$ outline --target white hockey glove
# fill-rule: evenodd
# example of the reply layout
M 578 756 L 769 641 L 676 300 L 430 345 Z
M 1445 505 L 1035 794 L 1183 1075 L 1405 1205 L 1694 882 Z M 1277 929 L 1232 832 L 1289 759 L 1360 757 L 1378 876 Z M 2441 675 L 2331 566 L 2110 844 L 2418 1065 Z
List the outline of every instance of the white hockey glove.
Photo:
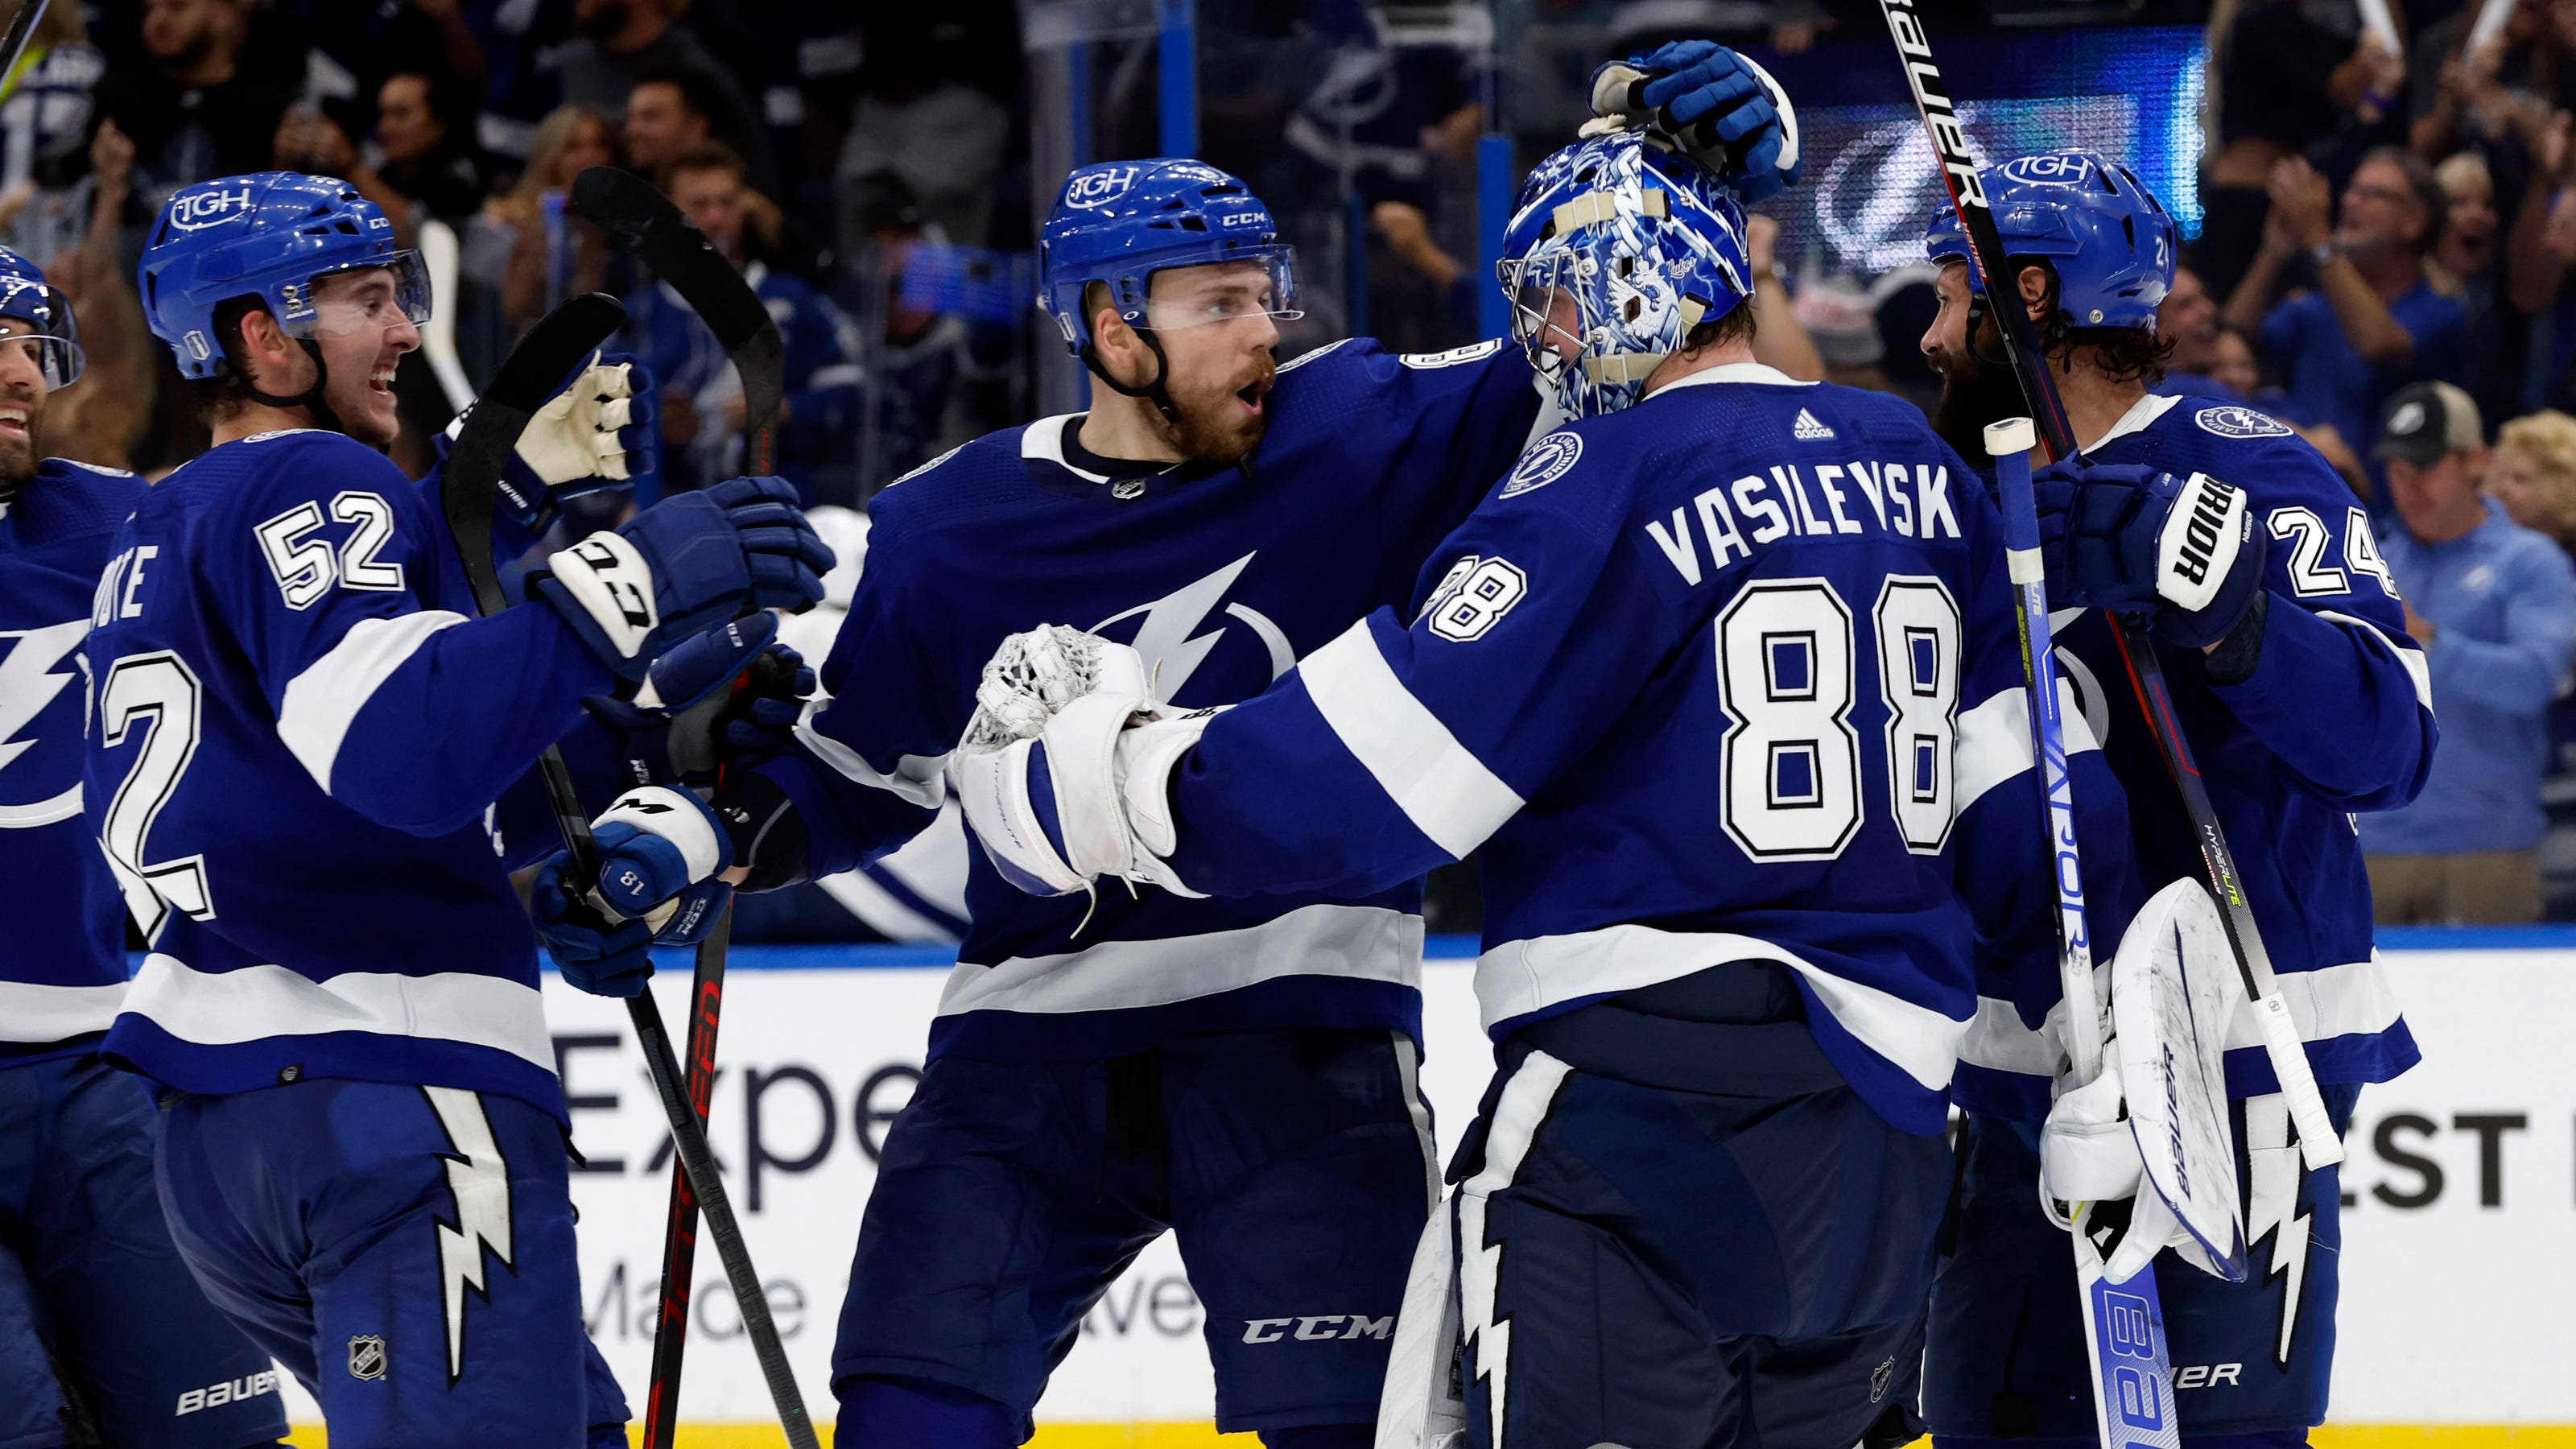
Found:
M 658 469 L 660 446 L 653 373 L 632 357 L 594 353 L 530 419 L 517 439 L 496 490 L 495 505 L 530 532 L 541 531 L 556 506 L 575 496 L 625 485 Z M 470 408 L 451 423 L 443 435 L 447 444 L 460 435 Z
M 1100 876 L 1114 876 L 1197 897 L 1163 859 L 1177 844 L 1166 792 L 1171 769 L 1202 732 L 1211 710 L 1177 716 L 1152 698 L 1141 657 L 1131 648 L 1058 625 L 1007 638 L 987 667 L 978 692 L 978 708 L 951 762 L 951 779 L 968 824 L 1005 880 L 1031 894 L 1056 895 L 1089 889 Z
M 2246 1271 L 2242 1208 L 2223 1066 L 2224 1033 L 2237 999 L 2235 965 L 2216 906 L 2198 882 L 2185 878 L 2161 890 L 2134 919 L 2111 968 L 2112 1017 L 2117 1033 L 2105 1047 L 2103 1071 L 2091 1082 L 2065 1084 L 2052 1109 L 2040 1143 L 2044 1197 L 2060 1203 L 2100 1202 L 2135 1196 L 2131 1223 L 2104 1268 L 2111 1281 L 2125 1281 L 2169 1246 L 2194 1266 L 2226 1281 L 2241 1281 Z

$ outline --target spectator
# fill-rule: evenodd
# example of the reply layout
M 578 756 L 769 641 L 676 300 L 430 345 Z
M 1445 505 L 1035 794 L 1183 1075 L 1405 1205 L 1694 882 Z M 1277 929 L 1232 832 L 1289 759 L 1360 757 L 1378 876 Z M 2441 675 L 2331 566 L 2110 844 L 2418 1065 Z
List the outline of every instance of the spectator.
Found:
M 2424 272 L 2424 258 L 2443 228 L 2444 196 L 2430 169 L 2403 148 L 2381 146 L 2365 155 L 2342 196 L 2340 220 L 2335 219 L 2327 181 L 2303 160 L 2285 160 L 2275 168 L 2262 248 L 2227 303 L 2225 319 L 2261 338 L 2261 350 L 2285 380 L 2287 410 L 2295 422 L 2332 424 L 2347 439 L 2365 447 L 2376 435 L 2379 410 L 2397 385 L 2412 379 L 2460 380 L 2465 313 L 2459 302 L 2435 292 Z M 2304 256 L 2318 289 L 2296 292 L 2274 305 L 2270 300 L 2290 265 Z
M 0 102 L 0 193 L 30 186 L 64 197 L 66 208 L 85 209 L 85 198 L 69 198 L 68 193 L 87 172 L 95 108 L 92 95 L 107 70 L 106 57 L 87 40 L 84 13 L 78 0 L 56 0 L 36 22 L 24 66 Z M 19 247 L 23 255 L 40 258 L 53 254 L 49 247 Z
M 1879 391 L 1893 390 L 1882 365 L 1887 350 L 1879 331 L 1875 300 L 1863 282 L 1849 277 L 1834 277 L 1802 283 L 1793 303 L 1794 317 L 1817 351 L 1827 382 Z
M 764 194 L 777 195 L 777 172 L 759 116 L 740 85 L 706 49 L 691 30 L 674 25 L 662 0 L 574 0 L 573 21 L 580 34 L 564 46 L 560 62 L 563 101 L 592 108 L 621 125 L 630 100 L 643 78 L 685 71 L 695 78 L 691 98 L 705 114 L 713 134 L 746 160 L 746 174 Z
M 2468 141 L 2500 139 L 2512 125 L 2516 107 L 2576 106 L 2576 52 L 2567 43 L 2572 18 L 2567 6 L 2557 0 L 2518 0 L 2498 35 L 2473 54 L 2466 53 L 2466 40 L 2484 4 L 2470 4 L 2427 27 L 2415 41 L 2408 68 L 2410 142 L 2417 155 L 2432 163 Z
M 2211 395 L 2255 401 L 2262 391 L 2258 354 L 2252 342 L 2244 332 L 2232 327 L 2216 326 L 2206 352 L 2203 379 L 2212 387 Z
M 2461 348 L 2463 368 L 2459 382 L 2480 405 L 2482 415 L 2500 415 L 2511 409 L 2520 391 L 2520 353 L 2528 342 L 2522 316 L 2509 310 L 2502 293 L 2502 254 L 2496 189 L 2486 156 L 2472 149 L 2448 156 L 2434 170 L 2444 197 L 2444 222 L 2424 270 L 2433 289 L 2460 302 L 2464 316 Z
M 995 183 L 1011 140 L 1010 92 L 1022 82 L 1017 9 L 1007 0 L 946 0 L 936 6 L 884 4 L 861 7 L 858 95 L 834 175 L 840 244 L 844 255 L 854 254 L 865 235 L 856 210 L 878 177 L 895 177 L 919 203 L 923 216 L 961 246 L 1028 246 L 1024 237 L 997 242 L 991 235 Z
M 454 223 L 471 216 L 482 206 L 490 185 L 469 132 L 470 100 L 461 87 L 421 71 L 399 70 L 388 76 L 379 88 L 375 140 L 382 157 L 378 170 L 389 188 L 409 199 L 420 212 Z
M 601 288 L 608 262 L 606 246 L 593 228 L 566 213 L 566 198 L 573 179 L 590 166 L 617 165 L 616 133 L 602 114 L 582 106 L 564 106 L 547 116 L 533 131 L 529 164 L 512 190 L 487 202 L 467 259 L 488 275 L 494 270 L 488 257 L 498 250 L 508 258 L 501 270 L 504 314 L 514 327 L 525 328 L 571 295 Z M 496 235 L 504 240 L 497 245 L 478 238 Z
M 1757 211 L 1746 216 L 1746 244 L 1755 290 L 1751 299 L 1756 324 L 1753 345 L 1756 360 L 1800 381 L 1820 381 L 1826 377 L 1826 363 L 1817 344 L 1805 326 L 1777 264 L 1778 221 Z
M 2157 309 L 2157 334 L 2173 342 L 2174 350 L 2163 381 L 2150 389 L 2158 394 L 2178 396 L 2223 395 L 2209 377 L 2221 336 L 2220 310 L 2196 271 L 2187 265 L 2177 265 L 2170 290 Z
M 2479 496 L 2474 479 L 2484 450 L 2474 402 L 2456 386 L 2417 382 L 2391 395 L 2375 455 L 2384 462 L 2397 517 L 2382 542 L 2386 566 L 2405 605 L 2408 630 L 2421 645 L 2442 716 L 2442 743 L 2421 794 L 2405 809 L 2364 817 L 2360 829 L 2380 923 L 2527 923 L 2541 915 L 2538 846 L 2546 827 L 2539 796 L 2550 704 L 2576 650 L 2576 568 L 2551 540 L 2514 523 L 2499 504 Z M 2364 567 L 2347 546 L 2347 567 Z
M 117 125 L 136 147 L 133 188 L 142 213 L 154 212 L 180 186 L 213 177 L 265 169 L 272 165 L 279 129 L 291 97 L 273 84 L 242 73 L 245 13 L 233 0 L 142 0 L 141 38 L 148 65 L 112 65 L 98 85 L 97 111 Z
M 394 229 L 397 245 L 407 248 L 415 245 L 417 222 L 409 198 L 393 188 L 375 168 L 368 164 L 345 127 L 320 105 L 300 104 L 287 108 L 279 117 L 269 160 L 255 169 L 281 169 L 342 178 L 385 212 Z
M 2558 541 L 2562 549 L 2576 553 L 2576 419 L 2553 409 L 2506 422 L 2491 453 L 2481 487 L 2516 524 Z
M 49 402 L 45 421 L 47 446 L 61 457 L 108 467 L 133 468 L 142 431 L 153 412 L 162 350 L 150 334 L 131 277 L 119 254 L 118 218 L 125 204 L 134 148 L 111 121 L 100 125 L 88 151 L 94 185 L 85 191 L 92 213 L 77 250 L 57 254 L 45 266 L 46 275 L 71 298 L 85 351 L 84 385 L 67 390 Z
M 2220 4 L 2213 13 L 2213 68 L 2218 78 L 2217 146 L 2207 165 L 2203 196 L 2206 220 L 2192 257 L 2213 295 L 2232 294 L 2264 235 L 2271 174 L 2282 161 L 2316 152 L 2347 123 L 2345 117 L 2390 110 L 2406 74 L 2402 58 L 2388 54 L 2334 6 L 2312 7 L 2295 0 L 2253 0 L 2236 10 Z
M 864 247 L 848 260 L 857 281 L 857 322 L 874 355 L 861 354 L 867 377 L 868 408 L 860 437 L 858 483 L 869 494 L 944 450 L 946 427 L 961 376 L 974 368 L 973 331 L 962 317 L 939 309 L 929 289 L 910 286 L 916 258 L 924 249 L 950 245 L 935 223 L 928 221 L 900 181 L 888 175 L 855 199 L 853 215 L 863 229 Z
M 703 148 L 714 138 L 705 84 L 698 73 L 673 66 L 642 75 L 627 100 L 621 135 L 630 167 L 659 181 L 661 168 L 677 157 Z
M 775 207 L 747 186 L 742 160 L 717 143 L 672 160 L 665 168 L 667 194 L 739 268 L 779 323 L 786 350 L 784 396 L 776 419 L 776 473 L 795 483 L 807 501 L 855 501 L 855 481 L 848 477 L 862 405 L 856 335 L 841 310 L 804 280 L 747 257 L 748 234 L 755 215 L 775 216 Z M 711 334 L 668 287 L 658 283 L 627 298 L 634 346 L 664 385 L 665 470 L 676 482 L 693 478 L 711 483 L 741 465 L 734 451 L 746 412 L 739 379 Z M 816 499 L 817 476 L 828 470 L 833 489 L 853 495 L 843 499 Z

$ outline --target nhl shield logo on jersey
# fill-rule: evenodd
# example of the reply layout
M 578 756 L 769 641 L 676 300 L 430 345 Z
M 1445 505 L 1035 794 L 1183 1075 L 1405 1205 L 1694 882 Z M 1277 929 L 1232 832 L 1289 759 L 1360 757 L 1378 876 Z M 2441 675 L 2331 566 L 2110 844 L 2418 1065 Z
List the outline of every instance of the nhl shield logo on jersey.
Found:
M 1579 434 L 1559 431 L 1542 438 L 1525 452 L 1499 492 L 1498 497 L 1508 499 L 1534 491 L 1564 475 L 1581 458 L 1582 444 Z
M 381 1335 L 361 1335 L 350 1338 L 348 1346 L 348 1370 L 353 1378 L 364 1381 L 378 1380 L 385 1376 L 388 1363 L 387 1344 Z
M 2194 419 L 2204 431 L 2221 437 L 2249 438 L 2290 436 L 2293 432 L 2289 427 L 2253 409 L 2240 406 L 2222 406 L 2198 410 Z

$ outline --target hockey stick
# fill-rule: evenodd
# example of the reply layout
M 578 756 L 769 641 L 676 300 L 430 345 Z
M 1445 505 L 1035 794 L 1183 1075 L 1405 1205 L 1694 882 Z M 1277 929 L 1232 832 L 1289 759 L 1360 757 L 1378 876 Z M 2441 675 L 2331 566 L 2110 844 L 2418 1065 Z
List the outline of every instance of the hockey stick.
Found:
M 2242 886 L 2242 880 L 2181 727 L 2163 672 L 2141 617 L 2115 616 L 2114 637 L 2146 720 L 2183 804 L 2224 921 L 2264 1049 L 2297 1130 L 2305 1163 L 2311 1171 L 2341 1162 L 2341 1136 L 2334 1130 Z M 1984 195 L 1979 170 L 1930 49 L 1913 0 L 1880 0 L 1959 216 L 2018 381 L 2051 457 L 2064 459 L 2078 451 L 2070 424 L 2045 366 L 2026 308 L 2007 303 L 2019 295 Z
M 12 19 L 6 33 L 0 33 L 0 87 L 5 87 L 5 83 L 16 78 L 15 73 L 31 41 L 33 28 L 46 9 L 48 0 L 24 0 Z M 6 88 L 0 88 L 0 96 L 6 96 Z
M 491 557 L 492 495 L 510 451 L 533 413 L 547 401 L 563 379 L 624 323 L 624 310 L 613 298 L 594 293 L 574 298 L 540 321 L 512 352 L 466 418 L 450 452 L 443 488 L 443 506 L 482 615 L 508 606 Z M 648 988 L 629 1000 L 630 1019 L 673 1136 L 681 1168 L 694 1186 L 792 1449 L 819 1449 L 813 1430 L 704 1133 L 702 1109 L 693 1113 L 658 1005 Z M 549 746 L 538 762 L 577 879 L 596 880 L 600 858 L 561 751 Z
M 784 340 L 752 287 L 663 193 L 622 168 L 594 166 L 577 177 L 569 195 L 573 208 L 619 245 L 632 251 L 697 312 L 732 359 L 744 392 L 748 473 L 765 474 L 773 464 L 771 435 L 783 392 Z M 699 1208 L 684 1164 L 675 1164 L 669 1198 L 654 1347 L 646 1403 L 644 1449 L 671 1449 L 685 1352 Z M 696 951 L 685 1058 L 690 1109 L 703 1127 L 711 1104 L 731 918 L 730 899 Z

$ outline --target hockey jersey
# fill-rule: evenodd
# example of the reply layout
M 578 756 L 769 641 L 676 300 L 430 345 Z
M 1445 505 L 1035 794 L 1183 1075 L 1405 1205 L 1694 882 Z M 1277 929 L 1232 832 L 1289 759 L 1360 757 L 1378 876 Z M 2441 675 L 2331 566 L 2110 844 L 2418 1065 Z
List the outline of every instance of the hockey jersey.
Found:
M 94 594 L 89 651 L 95 702 L 83 797 L 88 821 L 151 948 L 105 1044 L 111 1054 L 157 1080 L 195 1092 L 236 1092 L 310 1075 L 494 1090 L 564 1112 L 538 996 L 535 937 L 506 872 L 547 838 L 496 826 L 543 746 L 576 728 L 582 694 L 608 692 L 614 681 L 552 608 L 526 605 L 480 620 L 434 497 L 374 451 L 337 433 L 293 429 L 217 446 L 152 489 L 120 532 Z
M 0 936 L 0 1068 L 93 1048 L 115 1017 L 127 980 L 121 905 L 113 880 L 82 819 L 82 764 L 86 698 L 82 647 L 89 632 L 91 600 L 114 533 L 146 490 L 142 480 L 126 472 L 49 459 L 0 511 L 0 705 L 0 875 L 10 891 L 9 926 Z
M 2220 398 L 2148 396 L 2082 453 L 2094 463 L 2147 465 L 2178 475 L 2202 472 L 2244 489 L 2267 537 L 2265 637 L 2251 678 L 2213 683 L 2201 651 L 2157 645 L 2157 656 L 2288 1006 L 2320 1083 L 2376 1082 L 2396 1077 L 2420 1057 L 2373 947 L 2373 910 L 2354 815 L 2404 805 L 2423 786 L 2437 738 L 2429 674 L 2361 503 L 2321 456 L 2274 418 Z M 2109 762 L 2128 789 L 2138 870 L 2147 891 L 2201 870 L 2196 840 L 2132 689 L 2109 621 L 2089 611 L 2060 625 L 2057 651 Z M 2053 1047 L 2033 1032 L 2059 994 L 2054 975 L 2037 974 L 1983 1003 L 1962 1071 L 1962 1102 L 1977 1109 L 2037 1121 L 2046 1115 Z M 2241 1008 L 2228 1036 L 2229 1090 L 2240 1097 L 2278 1090 L 2249 1011 Z
M 1167 701 L 1195 708 L 1249 698 L 1367 611 L 1407 600 L 1422 562 L 1526 441 L 1541 405 L 1526 361 L 1499 341 L 1439 354 L 1401 356 L 1349 339 L 1286 364 L 1270 396 L 1268 433 L 1244 465 L 1111 477 L 1066 461 L 1082 418 L 1054 417 L 967 443 L 877 496 L 866 567 L 821 679 L 833 701 L 798 730 L 799 749 L 760 769 L 792 805 L 807 835 L 806 872 L 821 879 L 890 850 L 932 822 L 944 797 L 943 764 L 971 717 L 982 668 L 1006 636 L 1049 623 L 1089 628 L 1138 648 Z M 966 890 L 971 923 L 931 1033 L 932 1055 L 1090 1057 L 1134 1052 L 1176 1033 L 1244 1026 L 1347 1025 L 1419 1030 L 1419 883 L 1396 875 L 1367 889 L 1204 900 L 1113 886 L 1097 898 L 1036 899 L 1014 890 L 977 853 Z
M 1957 1051 L 1977 1010 L 1976 948 L 2054 969 L 2054 900 L 2000 520 L 1973 476 L 1909 404 L 1876 394 L 1791 379 L 1749 362 L 1699 371 L 1615 415 L 1583 421 L 1540 439 L 1429 562 L 1430 598 L 1411 625 L 1382 608 L 1304 660 L 1277 688 L 1214 719 L 1174 776 L 1178 875 L 1197 890 L 1370 890 L 1479 851 L 1487 916 L 1476 984 L 1484 1025 L 1498 1041 L 1520 1026 L 1731 962 L 1772 961 L 1794 972 L 1815 1044 L 1854 1090 L 1901 1130 L 1940 1132 Z M 2120 837 L 2119 792 L 2081 731 L 2069 739 L 2086 842 Z M 2097 913 L 2125 910 L 2125 860 L 2111 847 L 2087 854 Z

